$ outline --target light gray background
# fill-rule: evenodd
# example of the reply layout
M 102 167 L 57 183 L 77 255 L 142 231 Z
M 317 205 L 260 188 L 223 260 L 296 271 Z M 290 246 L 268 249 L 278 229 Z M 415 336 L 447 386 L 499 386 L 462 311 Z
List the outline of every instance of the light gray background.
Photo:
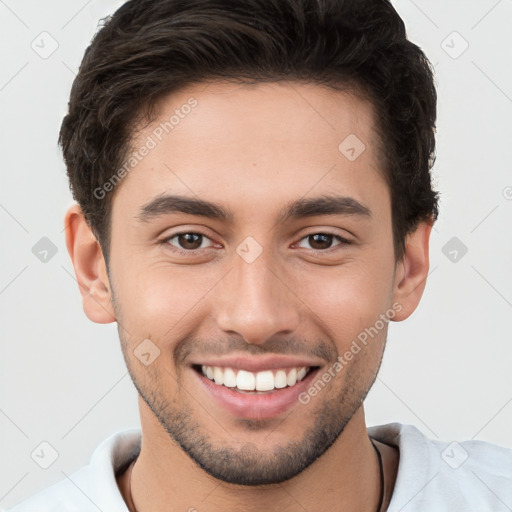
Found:
M 100 17 L 113 12 L 122 1 L 26 1 L 0 0 L 0 42 L 2 53 L 0 72 L 1 137 L 0 142 L 0 221 L 1 225 L 0 278 L 1 348 L 0 387 L 0 506 L 7 508 L 85 465 L 96 445 L 114 431 L 139 425 L 136 394 L 122 359 L 115 324 L 99 325 L 90 322 L 83 313 L 80 296 L 64 241 L 63 214 L 72 201 L 56 140 L 73 78 Z M 431 272 L 422 303 L 413 316 L 404 323 L 392 323 L 382 371 L 366 402 L 368 425 L 397 421 L 413 424 L 434 439 L 480 439 L 512 447 L 512 264 L 512 48 L 510 44 L 511 0 L 445 1 L 400 0 L 394 3 L 406 24 L 410 38 L 424 49 L 436 69 L 439 96 L 438 155 L 435 167 L 436 186 L 442 193 L 441 214 L 431 238 Z M 57 450 L 59 457 L 46 471 L 38 466 L 30 455 L 44 440 Z M 50 238 L 58 252 L 44 264 L 31 251 L 42 237 Z M 469 249 L 454 263 L 441 250 L 455 236 Z M 30 45 L 39 45 L 40 52 L 50 50 L 52 42 L 43 30 L 58 42 L 57 50 L 44 60 Z M 469 46 L 460 56 L 466 40 Z

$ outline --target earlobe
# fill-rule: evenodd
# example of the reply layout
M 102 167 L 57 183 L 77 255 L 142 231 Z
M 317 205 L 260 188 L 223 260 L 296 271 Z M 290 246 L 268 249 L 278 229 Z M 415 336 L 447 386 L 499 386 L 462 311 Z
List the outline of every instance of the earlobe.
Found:
M 112 296 L 104 257 L 99 243 L 86 221 L 80 206 L 76 204 L 68 209 L 65 216 L 65 229 L 67 249 L 72 261 L 82 298 L 84 311 L 90 320 L 97 323 L 108 323 L 116 321 L 112 300 Z
M 402 261 L 397 264 L 394 287 L 393 298 L 393 302 L 399 302 L 402 308 L 399 313 L 397 313 L 393 320 L 398 321 L 404 320 L 412 314 L 418 305 L 423 294 L 425 287 L 429 269 L 429 242 L 433 221 L 424 221 L 419 224 L 415 231 L 409 234 L 406 239 L 406 244 L 405 253 Z

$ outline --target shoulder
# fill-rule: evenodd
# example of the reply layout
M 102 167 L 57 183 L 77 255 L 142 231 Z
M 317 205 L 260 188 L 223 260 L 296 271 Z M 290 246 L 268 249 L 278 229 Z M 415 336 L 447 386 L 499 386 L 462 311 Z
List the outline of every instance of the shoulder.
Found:
M 54 484 L 36 493 L 11 509 L 7 512 L 91 512 L 101 510 L 112 512 L 126 512 L 127 508 L 117 486 L 116 473 L 124 467 L 140 451 L 140 429 L 133 429 L 115 433 L 100 443 L 93 453 L 89 464 Z
M 430 439 L 413 426 L 393 423 L 369 428 L 369 435 L 383 442 L 397 446 L 400 453 L 400 460 L 395 488 L 388 511 L 417 512 L 432 510 L 439 512 L 455 510 L 480 511 L 508 511 L 512 505 L 512 449 L 498 446 L 487 442 L 470 440 L 449 442 Z

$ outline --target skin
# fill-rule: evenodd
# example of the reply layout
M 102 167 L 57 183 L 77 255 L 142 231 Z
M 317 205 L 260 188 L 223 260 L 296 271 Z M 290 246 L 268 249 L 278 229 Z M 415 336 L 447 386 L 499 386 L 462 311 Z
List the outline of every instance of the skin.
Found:
M 407 238 L 404 258 L 396 262 L 393 248 L 390 192 L 382 176 L 372 105 L 355 95 L 297 82 L 266 83 L 255 85 L 215 82 L 192 85 L 161 100 L 158 120 L 135 133 L 133 148 L 138 148 L 161 122 L 193 96 L 198 104 L 115 188 L 113 199 L 109 273 L 100 247 L 77 205 L 70 207 L 65 218 L 67 243 L 82 294 L 85 313 L 92 321 L 102 323 L 117 321 L 124 357 L 140 396 L 139 403 L 143 442 L 141 452 L 133 467 L 131 492 L 137 512 L 152 510 L 269 511 L 321 510 L 372 511 L 377 509 L 380 489 L 378 461 L 367 434 L 362 403 L 377 375 L 386 341 L 387 325 L 306 405 L 298 403 L 285 413 L 269 419 L 246 421 L 219 408 L 202 388 L 190 363 L 213 354 L 234 355 L 289 354 L 317 358 L 321 374 L 349 349 L 352 341 L 397 302 L 400 306 L 392 321 L 403 321 L 415 310 L 423 293 L 429 265 L 428 250 L 432 222 L 422 222 Z M 171 213 L 140 221 L 140 208 L 163 192 L 216 202 L 233 213 L 233 222 L 182 213 Z M 290 201 L 333 194 L 351 197 L 369 208 L 371 215 L 322 215 L 278 222 L 278 214 Z M 367 148 L 355 161 L 349 161 L 337 147 L 350 134 L 356 134 Z M 384 460 L 390 498 L 399 457 L 396 449 L 379 444 Z M 147 367 L 136 358 L 133 351 L 146 338 L 161 350 L 158 358 Z M 263 250 L 250 264 L 235 251 L 247 236 L 253 237 Z M 172 235 L 185 232 L 206 235 L 191 242 Z M 130 503 L 126 474 L 118 479 L 124 498 Z M 310 236 L 320 233 L 336 235 L 316 242 Z M 351 242 L 341 244 L 336 234 Z

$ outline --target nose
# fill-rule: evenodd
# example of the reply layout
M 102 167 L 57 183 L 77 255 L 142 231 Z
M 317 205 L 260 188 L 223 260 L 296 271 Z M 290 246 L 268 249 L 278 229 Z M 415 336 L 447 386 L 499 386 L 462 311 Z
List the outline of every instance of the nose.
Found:
M 295 331 L 300 321 L 300 308 L 303 304 L 298 297 L 298 293 L 290 286 L 290 280 L 275 262 L 270 261 L 264 251 L 256 260 L 250 263 L 235 255 L 233 268 L 222 282 L 220 293 L 216 298 L 218 307 L 217 314 L 217 323 L 219 328 L 230 334 L 237 334 L 243 337 L 248 344 L 262 344 L 271 337 L 280 334 L 289 334 Z

